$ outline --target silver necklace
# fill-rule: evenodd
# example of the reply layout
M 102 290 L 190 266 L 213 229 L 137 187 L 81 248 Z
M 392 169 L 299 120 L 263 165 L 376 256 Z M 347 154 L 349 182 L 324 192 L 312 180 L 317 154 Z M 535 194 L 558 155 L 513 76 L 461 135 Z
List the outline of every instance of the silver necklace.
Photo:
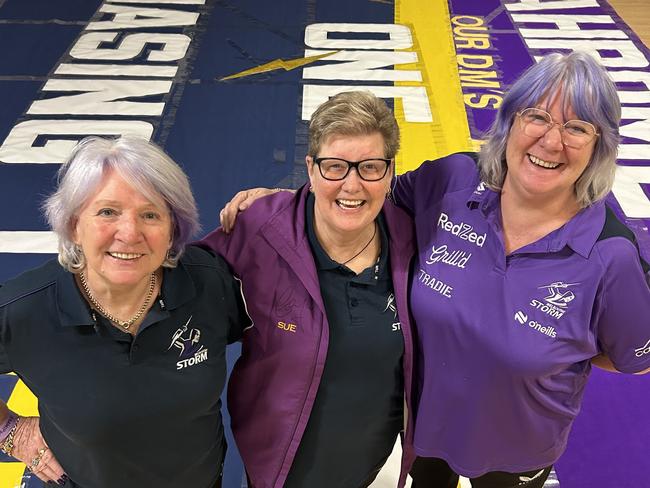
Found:
M 366 250 L 374 239 L 376 235 L 377 231 L 377 224 L 375 220 L 374 225 L 374 230 L 372 235 L 369 241 L 354 255 L 350 258 L 344 262 L 343 262 L 339 264 L 345 265 L 357 257 Z
M 147 310 L 151 301 L 157 282 L 156 272 L 151 273 L 149 288 L 145 297 L 144 303 L 142 305 L 135 315 L 128 320 L 124 321 L 119 319 L 104 309 L 104 308 L 94 296 L 91 291 L 86 279 L 84 272 L 80 272 L 79 277 L 83 290 L 94 309 L 111 322 L 128 331 L 130 327 L 142 317 Z

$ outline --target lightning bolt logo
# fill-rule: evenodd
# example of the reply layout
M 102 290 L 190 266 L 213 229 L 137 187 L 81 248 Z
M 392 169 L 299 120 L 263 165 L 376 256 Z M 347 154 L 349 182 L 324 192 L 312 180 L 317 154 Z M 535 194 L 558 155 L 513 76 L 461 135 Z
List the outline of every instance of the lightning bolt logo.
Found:
M 220 81 L 223 81 L 240 78 L 256 74 L 283 69 L 289 71 L 303 66 L 324 58 L 328 57 L 337 53 L 338 51 L 328 53 L 305 57 L 286 60 L 282 59 L 277 59 L 259 66 L 224 77 L 220 78 Z

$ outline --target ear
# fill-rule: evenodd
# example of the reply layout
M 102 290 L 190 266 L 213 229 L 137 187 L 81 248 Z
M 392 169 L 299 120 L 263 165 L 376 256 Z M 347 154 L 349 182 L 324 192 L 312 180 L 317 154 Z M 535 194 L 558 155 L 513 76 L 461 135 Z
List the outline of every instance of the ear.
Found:
M 393 158 L 389 166 L 387 176 L 387 193 L 391 191 L 394 175 L 395 177 L 395 159 Z
M 77 216 L 73 216 L 75 217 L 72 217 L 68 225 L 69 225 L 71 240 L 74 244 L 79 245 L 78 226 L 78 224 L 79 220 Z
M 307 168 L 307 171 L 311 186 L 313 187 L 314 181 L 314 177 L 315 165 L 311 156 L 307 155 L 305 159 Z

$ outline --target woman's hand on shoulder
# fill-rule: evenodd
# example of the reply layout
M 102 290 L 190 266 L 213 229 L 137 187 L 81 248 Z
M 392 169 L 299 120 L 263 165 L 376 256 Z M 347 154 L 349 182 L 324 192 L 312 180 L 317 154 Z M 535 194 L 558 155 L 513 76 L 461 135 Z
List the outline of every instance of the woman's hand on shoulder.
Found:
M 251 204 L 258 199 L 283 190 L 281 189 L 272 189 L 259 187 L 238 192 L 224 207 L 219 213 L 220 223 L 225 233 L 230 233 L 234 227 L 238 213 L 249 208 Z
M 21 417 L 14 436 L 12 456 L 22 462 L 40 479 L 46 482 L 50 481 L 63 486 L 67 477 L 62 468 L 47 445 L 41 434 L 39 422 L 39 417 Z

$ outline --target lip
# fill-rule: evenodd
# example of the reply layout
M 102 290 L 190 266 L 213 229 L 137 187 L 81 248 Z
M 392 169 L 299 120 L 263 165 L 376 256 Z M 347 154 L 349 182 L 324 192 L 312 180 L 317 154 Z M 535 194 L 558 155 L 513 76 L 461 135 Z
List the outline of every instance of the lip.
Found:
M 335 202 L 337 207 L 345 211 L 352 211 L 357 210 L 363 207 L 367 203 L 366 200 L 358 199 L 336 199 Z
M 110 257 L 118 261 L 123 262 L 131 262 L 135 261 L 145 255 L 142 253 L 122 252 L 112 251 L 107 251 L 106 254 Z
M 533 155 L 527 152 L 527 156 L 530 163 L 536 167 L 543 169 L 552 171 L 557 169 L 562 166 L 563 163 L 558 162 L 554 161 L 548 161 Z

